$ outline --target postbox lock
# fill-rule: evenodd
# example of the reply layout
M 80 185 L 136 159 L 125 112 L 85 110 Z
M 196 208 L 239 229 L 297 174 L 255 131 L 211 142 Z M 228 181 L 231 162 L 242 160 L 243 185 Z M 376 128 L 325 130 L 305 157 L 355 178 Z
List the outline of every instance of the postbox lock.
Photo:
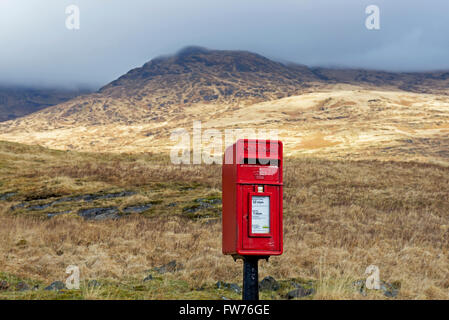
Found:
M 262 193 L 264 192 L 264 186 L 258 186 L 257 188 L 257 192 Z

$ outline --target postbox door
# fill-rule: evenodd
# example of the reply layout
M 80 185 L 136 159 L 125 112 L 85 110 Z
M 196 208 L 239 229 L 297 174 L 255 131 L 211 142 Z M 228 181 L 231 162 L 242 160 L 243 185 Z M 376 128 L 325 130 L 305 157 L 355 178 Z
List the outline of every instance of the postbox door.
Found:
M 280 250 L 280 234 L 279 215 L 280 209 L 279 205 L 280 189 L 278 186 L 264 185 L 264 192 L 258 192 L 256 185 L 243 185 L 242 192 L 243 205 L 242 238 L 242 246 L 243 250 L 252 250 L 256 251 L 261 250 L 261 254 L 264 251 L 276 251 Z

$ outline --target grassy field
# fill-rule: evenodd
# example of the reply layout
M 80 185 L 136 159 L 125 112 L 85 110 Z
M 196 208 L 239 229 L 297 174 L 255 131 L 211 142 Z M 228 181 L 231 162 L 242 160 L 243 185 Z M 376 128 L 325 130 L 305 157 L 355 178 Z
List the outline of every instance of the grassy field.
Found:
M 0 141 L 0 281 L 5 281 L 9 287 L 0 290 L 0 299 L 204 299 L 240 298 L 240 294 L 228 289 L 218 289 L 215 284 L 219 281 L 241 285 L 242 262 L 221 254 L 221 167 L 216 165 L 176 166 L 170 164 L 168 157 L 158 154 L 111 154 L 66 152 Z M 352 286 L 354 281 L 366 278 L 365 270 L 371 263 L 379 266 L 381 279 L 400 288 L 396 299 L 449 299 L 449 168 L 435 165 L 399 162 L 359 161 L 333 161 L 309 158 L 290 158 L 285 160 L 284 225 L 284 255 L 260 262 L 260 279 L 269 275 L 280 281 L 281 288 L 277 291 L 261 292 L 261 298 L 282 300 L 295 282 L 314 289 L 315 293 L 305 299 L 389 299 L 379 291 L 368 290 L 365 296 Z M 48 291 L 43 289 L 55 280 L 65 281 L 68 265 L 78 265 L 81 273 L 81 290 Z M 117 219 L 84 220 L 79 213 L 96 208 L 105 208 Z M 178 267 L 174 272 L 160 273 L 153 269 L 175 260 Z M 24 281 L 34 290 L 18 291 L 15 285 Z M 100 286 L 87 285 L 96 279 Z M 153 278 L 147 282 L 142 280 L 151 274 Z

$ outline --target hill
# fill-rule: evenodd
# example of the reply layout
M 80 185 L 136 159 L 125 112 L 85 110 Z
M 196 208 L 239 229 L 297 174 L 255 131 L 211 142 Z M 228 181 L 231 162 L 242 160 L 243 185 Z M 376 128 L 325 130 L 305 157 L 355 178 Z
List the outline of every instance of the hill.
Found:
M 229 128 L 278 129 L 280 136 L 286 143 L 286 153 L 290 155 L 310 155 L 335 159 L 364 159 L 409 160 L 449 164 L 449 94 L 447 72 L 421 73 L 395 73 L 379 71 L 326 69 L 274 62 L 257 54 L 241 51 L 222 51 L 191 47 L 171 56 L 157 58 L 131 71 L 92 94 L 79 97 L 21 118 L 0 124 L 0 139 L 31 144 L 39 144 L 50 148 L 108 152 L 168 152 L 174 143 L 169 138 L 172 131 L 178 128 L 191 129 L 193 120 L 201 120 L 204 128 L 214 128 L 222 131 Z
M 14 119 L 20 117 L 22 117 L 50 106 L 59 104 L 74 98 L 82 94 L 90 93 L 86 90 L 73 90 L 51 89 L 46 89 L 4 86 L 0 86 L 0 122 Z

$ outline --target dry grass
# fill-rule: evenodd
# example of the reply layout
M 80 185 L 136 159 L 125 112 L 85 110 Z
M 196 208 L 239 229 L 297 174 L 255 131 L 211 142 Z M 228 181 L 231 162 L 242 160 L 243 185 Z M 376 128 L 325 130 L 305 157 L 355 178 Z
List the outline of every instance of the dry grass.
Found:
M 300 145 L 299 145 L 301 149 L 316 149 L 335 146 L 336 145 L 340 143 L 341 142 L 334 142 L 326 140 L 324 135 L 320 133 L 317 133 L 313 135 L 313 136 L 305 138 L 301 141 Z
M 76 216 L 61 216 L 50 219 L 24 212 L 13 215 L 9 209 L 12 204 L 31 198 L 34 194 L 56 196 L 113 189 L 131 189 L 139 191 L 135 201 L 146 199 L 189 203 L 192 199 L 220 192 L 220 166 L 171 166 L 164 156 L 146 155 L 108 155 L 59 152 L 7 143 L 0 146 L 1 192 L 18 191 L 11 201 L 2 201 L 0 219 L 0 270 L 4 277 L 13 277 L 46 283 L 66 279 L 65 268 L 72 264 L 80 266 L 82 279 L 102 279 L 109 283 L 105 288 L 82 290 L 76 298 L 100 299 L 129 298 L 163 299 L 184 298 L 219 298 L 222 294 L 235 298 L 239 295 L 214 289 L 214 283 L 218 280 L 241 283 L 242 263 L 221 254 L 221 224 L 218 218 L 192 219 L 184 215 L 180 206 L 164 211 L 162 207 L 148 215 L 131 215 L 116 221 L 88 222 Z M 315 299 L 385 299 L 381 293 L 371 292 L 365 297 L 351 287 L 353 280 L 365 278 L 364 269 L 371 264 L 379 265 L 381 280 L 401 284 L 399 299 L 449 299 L 448 243 L 449 239 L 449 168 L 435 165 L 411 163 L 368 161 L 356 162 L 290 158 L 285 161 L 284 224 L 285 254 L 260 263 L 260 277 L 270 275 L 283 280 L 311 281 L 316 290 Z M 173 274 L 165 274 L 142 286 L 142 280 L 153 267 L 177 260 L 185 268 Z M 0 295 L 11 298 L 48 298 L 37 293 L 19 297 L 9 291 Z M 264 293 L 265 298 L 280 298 Z
M 169 138 L 174 129 L 183 128 L 191 132 L 193 121 L 201 121 L 203 129 L 216 129 L 224 133 L 228 129 L 278 130 L 278 136 L 285 144 L 284 154 L 301 157 L 305 156 L 337 160 L 386 160 L 401 161 L 405 159 L 417 162 L 449 165 L 449 136 L 447 130 L 449 123 L 449 97 L 444 95 L 411 93 L 379 87 L 369 90 L 360 86 L 336 84 L 327 88 L 279 99 L 271 98 L 262 102 L 251 104 L 249 99 L 244 103 L 233 104 L 211 103 L 196 103 L 188 107 L 175 105 L 165 108 L 149 108 L 143 100 L 139 102 L 114 100 L 107 104 L 114 104 L 118 113 L 127 112 L 128 121 L 122 122 L 103 110 L 105 102 L 101 99 L 97 101 L 91 96 L 82 98 L 90 101 L 86 105 L 69 116 L 65 115 L 66 109 L 73 101 L 65 105 L 60 105 L 15 121 L 0 124 L 0 139 L 22 143 L 43 145 L 52 149 L 94 152 L 129 153 L 150 152 L 168 152 L 176 143 Z

